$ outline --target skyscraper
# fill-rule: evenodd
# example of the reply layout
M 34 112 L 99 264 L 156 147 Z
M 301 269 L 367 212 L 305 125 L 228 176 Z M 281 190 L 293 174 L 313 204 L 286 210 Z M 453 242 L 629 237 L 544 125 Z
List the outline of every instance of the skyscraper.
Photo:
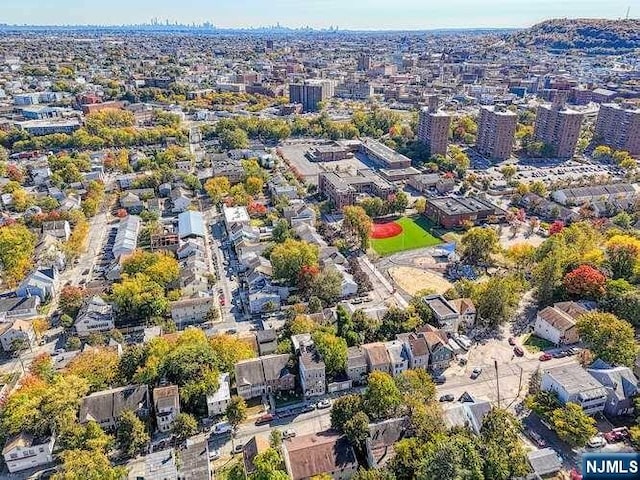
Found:
M 434 95 L 429 97 L 429 106 L 421 109 L 419 114 L 418 133 L 418 140 L 429 147 L 429 155 L 446 155 L 451 117 L 438 109 L 438 97 Z
M 357 70 L 360 71 L 367 71 L 371 69 L 372 64 L 370 55 L 364 53 L 360 53 L 358 57 Z
M 485 106 L 480 109 L 480 114 L 476 149 L 483 157 L 501 161 L 509 158 L 513 149 L 515 134 L 517 123 L 517 115 L 513 112 L 509 110 L 503 105 L 497 105 L 495 106 Z
M 319 103 L 334 96 L 334 85 L 332 81 L 328 80 L 308 80 L 303 83 L 295 83 L 289 85 L 289 95 L 291 103 L 298 103 L 303 105 L 303 112 L 314 112 L 319 110 Z
M 605 145 L 617 150 L 623 150 L 628 152 L 634 156 L 640 155 L 640 108 L 632 108 L 631 106 L 612 104 L 602 104 L 598 114 L 594 137 L 597 143 Z
M 537 110 L 534 132 L 534 139 L 552 147 L 555 156 L 559 158 L 571 158 L 574 154 L 579 135 L 584 114 L 566 107 L 567 91 L 558 91 L 552 104 L 539 106 Z

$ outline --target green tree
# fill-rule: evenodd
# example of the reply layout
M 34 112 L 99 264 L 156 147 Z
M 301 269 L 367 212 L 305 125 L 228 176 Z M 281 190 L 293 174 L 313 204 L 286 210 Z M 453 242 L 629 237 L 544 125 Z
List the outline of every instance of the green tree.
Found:
M 322 357 L 325 364 L 326 372 L 327 376 L 332 378 L 345 372 L 347 361 L 347 343 L 344 339 L 327 332 L 321 330 L 317 330 L 312 335 L 315 347 Z
M 333 403 L 330 416 L 331 418 L 331 427 L 339 431 L 343 431 L 346 423 L 358 412 L 362 411 L 363 407 L 363 400 L 360 394 L 349 394 L 336 399 Z
M 404 371 L 394 379 L 398 389 L 405 398 L 418 399 L 421 403 L 426 403 L 434 400 L 436 395 L 436 388 L 431 376 L 428 372 L 422 369 L 410 369 Z
M 319 251 L 318 246 L 302 241 L 288 239 L 284 242 L 275 246 L 271 253 L 270 258 L 273 268 L 273 272 L 274 278 L 286 280 L 292 284 L 298 279 L 298 275 L 304 266 L 317 266 Z
M 463 259 L 473 265 L 488 264 L 491 260 L 491 254 L 499 251 L 499 239 L 497 233 L 491 228 L 486 228 L 474 227 L 464 234 L 461 240 L 463 248 Z
M 357 412 L 343 425 L 343 430 L 348 440 L 355 449 L 360 452 L 364 452 L 366 439 L 369 437 L 369 419 L 365 412 Z
M 333 306 L 342 297 L 342 285 L 343 277 L 336 269 L 327 269 L 314 277 L 311 283 L 309 290 L 310 295 L 314 296 L 320 299 L 325 306 Z
M 560 439 L 575 447 L 584 447 L 593 436 L 597 434 L 596 422 L 593 418 L 586 414 L 582 408 L 577 404 L 569 402 L 564 406 L 553 411 L 551 415 L 551 420 L 555 431 Z
M 524 446 L 519 437 L 521 427 L 517 419 L 505 409 L 494 408 L 485 415 L 480 434 L 483 446 L 482 450 L 485 461 L 484 473 L 486 478 L 508 480 L 512 478 L 525 476 L 529 471 L 529 466 Z
M 511 275 L 505 276 L 496 276 L 489 278 L 486 282 L 481 282 L 475 285 L 471 296 L 475 304 L 477 310 L 477 314 L 484 324 L 491 326 L 497 326 L 511 319 L 515 313 L 524 290 L 524 284 L 518 277 Z
M 31 267 L 36 243 L 36 237 L 25 225 L 17 224 L 3 226 L 0 230 L 0 271 L 2 274 L 2 279 L 9 287 L 14 286 L 24 277 Z
M 256 470 L 248 476 L 248 480 L 287 480 L 289 477 L 284 469 L 284 462 L 279 452 L 274 448 L 270 448 L 256 455 L 253 461 Z
M 76 449 L 63 452 L 61 455 L 63 463 L 62 469 L 52 476 L 52 480 L 123 480 L 127 478 L 127 470 L 123 467 L 112 467 L 110 462 L 104 453 L 93 451 Z
M 380 420 L 388 418 L 394 414 L 401 403 L 401 395 L 393 379 L 389 374 L 379 371 L 374 371 L 369 374 L 367 387 L 363 396 L 364 402 L 364 410 L 373 420 Z
M 240 149 L 247 148 L 249 145 L 249 139 L 247 134 L 245 131 L 238 128 L 228 129 L 222 130 L 219 134 L 219 139 L 221 148 L 225 150 Z
M 119 315 L 126 318 L 141 319 L 150 319 L 151 317 L 164 315 L 169 305 L 165 295 L 164 288 L 159 284 L 143 273 L 138 273 L 132 276 L 124 278 L 121 282 L 113 285 L 111 298 L 118 310 Z
M 228 178 L 223 176 L 214 177 L 206 181 L 204 185 L 204 189 L 212 200 L 216 203 L 220 203 L 225 196 L 228 195 L 231 188 L 231 186 Z
M 577 326 L 580 337 L 594 354 L 606 362 L 617 365 L 633 366 L 638 352 L 635 340 L 635 333 L 632 325 L 610 313 L 594 312 L 588 312 L 577 318 Z
M 134 253 L 126 257 L 122 262 L 122 272 L 130 277 L 139 274 L 144 274 L 158 284 L 165 288 L 170 284 L 178 280 L 180 272 L 180 267 L 176 259 L 170 254 L 163 252 L 152 253 L 137 249 Z
M 273 228 L 272 234 L 273 236 L 273 240 L 278 243 L 284 243 L 287 239 L 291 238 L 293 234 L 291 229 L 286 219 L 279 219 L 275 224 Z
M 190 415 L 191 414 L 180 412 L 176 417 L 172 425 L 171 430 L 172 434 L 181 442 L 192 436 L 196 435 L 198 431 L 198 425 L 197 421 L 194 416 Z
M 119 416 L 116 432 L 116 440 L 118 447 L 126 456 L 131 457 L 143 452 L 148 444 L 150 439 L 144 424 L 132 410 L 126 410 Z
M 242 397 L 234 396 L 230 400 L 225 412 L 225 414 L 229 423 L 235 431 L 242 422 L 246 420 L 247 416 L 247 406 L 245 401 Z

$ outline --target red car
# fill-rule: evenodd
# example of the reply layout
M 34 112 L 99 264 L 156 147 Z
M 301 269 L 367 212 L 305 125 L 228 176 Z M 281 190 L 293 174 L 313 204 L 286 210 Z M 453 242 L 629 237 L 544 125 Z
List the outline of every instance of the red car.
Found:
M 553 357 L 552 355 L 547 353 L 543 353 L 539 358 L 540 361 L 547 361 L 552 359 Z
M 517 346 L 515 346 L 513 350 L 515 355 L 519 357 L 525 356 L 524 355 L 524 351 L 521 347 Z
M 513 337 L 509 337 L 508 341 L 509 345 L 514 346 L 515 346 L 516 342 L 515 343 L 515 338 Z
M 224 306 L 226 302 L 225 303 L 225 299 L 222 295 L 220 298 L 219 296 L 219 302 L 221 306 Z
M 582 480 L 583 478 L 583 477 L 576 469 L 572 469 L 570 472 L 570 480 Z
M 274 420 L 274 415 L 270 414 L 265 414 L 260 417 L 255 421 L 255 425 L 260 425 L 267 424 Z
M 623 441 L 627 439 L 629 435 L 629 431 L 628 431 L 627 427 L 618 427 L 620 428 L 615 428 L 608 432 L 604 434 L 605 440 L 609 443 L 615 443 Z

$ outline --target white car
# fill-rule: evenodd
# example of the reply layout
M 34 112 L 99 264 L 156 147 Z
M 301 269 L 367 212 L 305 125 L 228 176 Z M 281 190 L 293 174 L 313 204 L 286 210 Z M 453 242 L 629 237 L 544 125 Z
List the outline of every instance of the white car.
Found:
M 209 452 L 210 461 L 211 460 L 216 460 L 220 458 L 221 454 L 219 449 L 214 449 Z
M 317 403 L 317 408 L 319 409 L 323 409 L 330 408 L 331 406 L 331 401 L 330 399 L 326 399 Z
M 296 436 L 296 434 L 295 430 L 291 429 L 288 429 L 283 431 L 282 436 L 285 439 L 292 438 Z
M 605 446 L 607 442 L 606 441 L 603 437 L 598 435 L 591 438 L 587 444 L 587 447 L 592 448 L 601 448 Z

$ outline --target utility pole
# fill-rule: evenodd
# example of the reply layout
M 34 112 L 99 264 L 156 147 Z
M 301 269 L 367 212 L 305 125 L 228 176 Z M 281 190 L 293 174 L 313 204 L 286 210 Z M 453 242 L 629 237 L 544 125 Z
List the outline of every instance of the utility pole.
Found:
M 496 376 L 497 396 L 498 409 L 499 407 L 500 409 L 500 393 L 498 368 L 498 364 L 497 360 L 494 359 L 494 365 Z

